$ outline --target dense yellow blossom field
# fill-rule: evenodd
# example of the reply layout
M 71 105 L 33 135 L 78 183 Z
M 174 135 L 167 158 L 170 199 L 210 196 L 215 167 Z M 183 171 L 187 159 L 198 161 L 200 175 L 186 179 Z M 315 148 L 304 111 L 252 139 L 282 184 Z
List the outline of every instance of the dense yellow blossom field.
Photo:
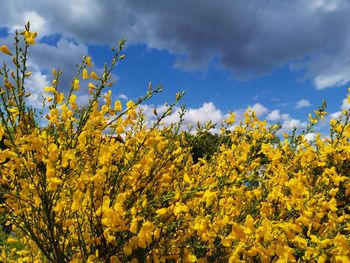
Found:
M 220 131 L 228 140 L 223 141 L 211 158 L 194 161 L 191 154 L 191 147 L 185 132 L 181 128 L 181 122 L 165 127 L 161 124 L 184 94 L 177 94 L 174 102 L 162 113 L 154 112 L 158 119 L 149 127 L 145 125 L 145 119 L 137 106 L 160 91 L 160 87 L 150 86 L 145 96 L 137 101 L 130 101 L 125 105 L 111 99 L 111 71 L 124 56 L 121 52 L 124 44 L 123 40 L 113 51 L 112 61 L 101 76 L 90 70 L 91 58 L 84 57 L 68 94 L 60 93 L 59 79 L 62 72 L 53 69 L 52 85 L 46 88 L 45 107 L 41 115 L 26 105 L 27 91 L 23 81 L 31 76 L 27 69 L 28 52 L 35 41 L 36 34 L 27 25 L 23 32 L 16 34 L 14 47 L 1 46 L 2 56 L 11 56 L 13 65 L 4 65 L 1 70 L 0 95 L 0 138 L 5 145 L 0 151 L 1 212 L 6 218 L 6 224 L 12 226 L 12 231 L 1 244 L 1 262 L 308 262 L 350 262 L 350 112 L 344 110 L 339 118 L 329 122 L 329 136 L 324 138 L 319 135 L 311 142 L 304 137 L 326 113 L 323 106 L 309 116 L 309 125 L 304 133 L 287 135 L 279 143 L 272 143 L 279 126 L 258 119 L 254 112 L 246 112 L 244 122 L 235 123 L 233 112 Z M 78 89 L 90 89 L 90 102 L 85 108 L 78 106 L 76 93 Z M 47 118 L 47 125 L 41 125 L 40 118 Z M 209 123 L 203 130 L 212 128 Z

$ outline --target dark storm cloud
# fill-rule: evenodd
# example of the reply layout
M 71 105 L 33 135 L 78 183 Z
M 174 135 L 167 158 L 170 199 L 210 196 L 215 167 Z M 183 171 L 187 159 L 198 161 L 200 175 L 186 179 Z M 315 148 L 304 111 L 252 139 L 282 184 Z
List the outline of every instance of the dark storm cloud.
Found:
M 268 73 L 275 69 L 286 65 L 291 61 L 303 59 L 307 56 L 311 58 L 317 57 L 321 54 L 334 56 L 344 49 L 348 50 L 349 28 L 349 4 L 344 1 L 249 1 L 211 1 L 162 1 L 162 4 L 149 4 L 149 2 L 132 1 L 133 9 L 143 14 L 141 18 L 143 26 L 151 28 L 153 34 L 148 37 L 149 44 L 155 47 L 162 47 L 184 56 L 177 61 L 179 65 L 191 68 L 201 67 L 213 58 L 218 58 L 221 66 L 231 69 L 236 77 L 245 79 Z M 316 75 L 323 68 L 315 71 Z
M 130 43 L 146 43 L 150 48 L 165 49 L 177 56 L 174 66 L 187 70 L 205 70 L 211 61 L 216 61 L 217 66 L 229 69 L 235 78 L 245 79 L 267 74 L 281 67 L 288 66 L 293 70 L 302 70 L 305 74 L 305 78 L 312 80 L 319 89 L 346 84 L 350 78 L 350 65 L 348 55 L 350 48 L 350 29 L 349 2 L 345 0 L 284 1 L 260 0 L 243 1 L 239 0 L 228 1 L 220 0 L 182 0 L 116 1 L 78 0 L 42 1 L 6 1 L 0 12 L 0 23 L 11 28 L 23 24 L 25 17 L 34 18 L 39 29 L 45 34 L 59 33 L 85 43 L 115 43 L 120 37 L 126 37 Z

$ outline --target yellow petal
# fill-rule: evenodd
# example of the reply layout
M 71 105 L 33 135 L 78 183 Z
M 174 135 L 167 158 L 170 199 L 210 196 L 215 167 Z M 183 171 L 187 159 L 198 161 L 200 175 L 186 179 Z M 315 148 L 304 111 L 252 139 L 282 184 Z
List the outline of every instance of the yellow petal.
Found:
M 114 109 L 117 111 L 121 111 L 122 109 L 122 105 L 120 100 L 116 100 L 118 101 L 115 101 L 114 105 Z
M 131 223 L 130 228 L 129 230 L 131 230 L 129 231 L 135 234 L 137 233 L 137 220 L 134 218 Z
M 90 78 L 90 77 L 86 68 L 83 69 L 82 77 L 83 79 L 87 79 Z
M 163 208 L 156 210 L 156 214 L 161 216 L 167 213 L 167 208 Z
M 12 54 L 9 49 L 6 45 L 4 45 L 0 46 L 1 53 L 2 52 L 5 54 L 12 56 Z
M 96 258 L 96 256 L 94 255 L 90 255 L 88 258 L 87 262 L 90 263 L 91 263 L 95 262 Z
M 110 259 L 110 263 L 117 263 L 121 262 L 117 256 L 112 256 Z
M 54 87 L 50 86 L 51 87 L 46 87 L 44 88 L 44 92 L 49 92 L 47 93 L 51 92 L 54 93 L 56 90 Z
M 91 59 L 90 57 L 86 57 L 85 63 L 87 64 L 85 65 L 92 66 Z
M 91 72 L 90 76 L 94 79 L 96 80 L 100 80 L 99 79 L 98 75 L 94 72 Z
M 74 103 L 76 99 L 76 95 L 74 94 L 73 93 L 69 99 L 69 103 L 72 104 Z
M 73 89 L 76 90 L 80 89 L 80 81 L 78 79 L 74 79 L 73 84 Z
M 126 105 L 127 105 L 127 108 L 131 108 L 135 105 L 133 101 L 131 100 L 129 101 L 128 101 Z
M 18 243 L 18 240 L 12 237 L 10 237 L 7 239 L 7 243 L 11 244 L 16 243 Z

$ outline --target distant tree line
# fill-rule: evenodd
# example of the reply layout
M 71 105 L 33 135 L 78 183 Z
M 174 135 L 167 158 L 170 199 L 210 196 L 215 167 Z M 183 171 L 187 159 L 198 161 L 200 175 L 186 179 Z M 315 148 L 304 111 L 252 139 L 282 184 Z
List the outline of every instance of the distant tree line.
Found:
M 224 134 L 212 133 L 208 131 L 204 131 L 196 134 L 192 134 L 188 132 L 186 134 L 187 139 L 192 149 L 192 156 L 195 163 L 197 163 L 199 159 L 203 158 L 208 161 L 210 160 L 213 155 L 219 151 L 220 145 L 224 144 L 230 146 L 232 145 L 232 141 L 228 135 Z M 267 163 L 267 158 L 261 153 L 259 153 L 261 149 L 260 144 L 255 150 L 255 156 L 262 158 L 262 164 Z M 280 144 L 280 139 L 277 135 L 273 138 L 267 141 L 273 144 Z

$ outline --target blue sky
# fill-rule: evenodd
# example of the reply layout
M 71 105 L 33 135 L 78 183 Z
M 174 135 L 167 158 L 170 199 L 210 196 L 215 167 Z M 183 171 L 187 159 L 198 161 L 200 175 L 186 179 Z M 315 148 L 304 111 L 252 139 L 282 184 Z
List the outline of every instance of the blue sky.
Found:
M 0 42 L 10 45 L 13 31 L 20 28 L 29 20 L 33 29 L 39 33 L 38 44 L 32 48 L 32 63 L 33 79 L 28 83 L 34 94 L 39 95 L 42 89 L 50 80 L 50 67 L 58 67 L 65 72 L 62 85 L 68 85 L 74 71 L 74 65 L 80 62 L 83 55 L 91 55 L 97 71 L 101 71 L 103 65 L 110 57 L 110 47 L 116 44 L 120 38 L 127 38 L 126 59 L 121 62 L 113 73 L 117 81 L 112 89 L 115 99 L 120 98 L 125 102 L 143 95 L 147 89 L 148 82 L 163 85 L 164 91 L 144 104 L 145 110 L 155 107 L 161 108 L 164 103 L 173 101 L 176 92 L 185 90 L 186 94 L 181 102 L 188 107 L 187 124 L 211 119 L 220 123 L 230 111 L 236 111 L 239 119 L 246 108 L 251 107 L 257 111 L 259 117 L 272 123 L 280 121 L 285 131 L 291 130 L 294 125 L 301 129 L 306 126 L 307 114 L 318 107 L 324 98 L 327 102 L 327 111 L 334 116 L 350 106 L 344 101 L 350 79 L 350 33 L 349 2 L 340 0 L 288 1 L 228 1 L 222 0 L 166 1 L 109 1 L 85 0 L 52 2 L 40 0 L 26 1 L 15 1 L 5 0 L 0 11 Z M 321 124 L 317 129 L 325 133 Z

